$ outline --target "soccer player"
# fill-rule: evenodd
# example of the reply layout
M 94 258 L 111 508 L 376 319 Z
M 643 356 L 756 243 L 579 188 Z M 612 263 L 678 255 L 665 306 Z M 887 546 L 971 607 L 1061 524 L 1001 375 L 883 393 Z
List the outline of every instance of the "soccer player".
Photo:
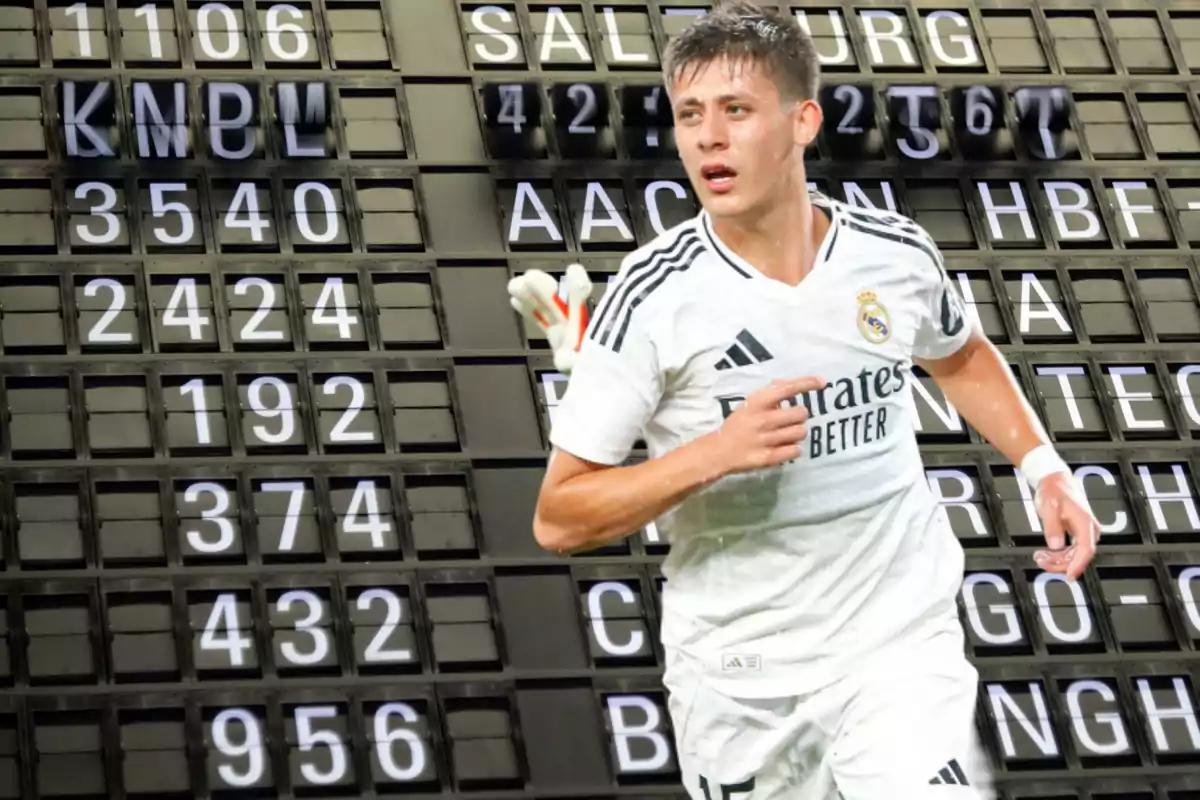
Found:
M 791 16 L 738 1 L 712 10 L 673 39 L 663 61 L 680 156 L 703 211 L 626 257 L 586 328 L 549 436 L 553 446 L 533 521 L 535 539 L 550 551 L 575 554 L 626 537 L 654 521 L 668 540 L 661 631 L 670 711 L 685 787 L 695 800 L 992 798 L 990 770 L 974 724 L 979 676 L 967 658 L 955 602 L 965 570 L 963 552 L 927 483 L 915 438 L 911 365 L 920 364 L 969 423 L 1021 471 L 1033 488 L 1048 547 L 1034 556 L 1041 569 L 1077 580 L 1095 553 L 1100 529 L 1077 482 L 1048 439 L 1001 356 L 969 318 L 929 235 L 911 220 L 887 211 L 857 208 L 808 190 L 803 156 L 823 121 L 817 98 L 819 69 L 812 42 Z M 649 459 L 633 466 L 625 463 L 637 439 L 646 441 Z

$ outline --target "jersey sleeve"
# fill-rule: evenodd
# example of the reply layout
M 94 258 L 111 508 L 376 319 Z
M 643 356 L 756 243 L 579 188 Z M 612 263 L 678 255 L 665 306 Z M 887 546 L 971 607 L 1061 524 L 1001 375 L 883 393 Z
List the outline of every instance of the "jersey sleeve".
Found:
M 965 345 L 974 328 L 963 301 L 944 266 L 940 253 L 930 237 L 924 236 L 927 258 L 923 256 L 917 259 L 915 268 L 921 307 L 921 316 L 914 342 L 913 353 L 916 358 L 934 359 L 948 357 Z
M 566 391 L 555 410 L 550 436 L 551 444 L 584 460 L 607 465 L 617 465 L 625 459 L 655 413 L 662 395 L 663 385 L 655 343 L 642 315 L 620 308 L 618 295 L 603 300 L 590 324 L 570 375 Z M 614 281 L 608 292 L 618 293 L 622 283 Z

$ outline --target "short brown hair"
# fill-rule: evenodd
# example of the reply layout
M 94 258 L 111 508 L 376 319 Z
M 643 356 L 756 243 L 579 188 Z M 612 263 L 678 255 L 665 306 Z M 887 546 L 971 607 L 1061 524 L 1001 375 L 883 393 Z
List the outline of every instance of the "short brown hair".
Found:
M 731 0 L 722 3 L 695 21 L 669 42 L 663 60 L 663 73 L 668 85 L 690 68 L 698 68 L 724 56 L 731 61 L 749 60 L 765 68 L 775 82 L 783 98 L 790 101 L 816 99 L 820 78 L 820 64 L 811 38 L 792 14 L 745 0 Z

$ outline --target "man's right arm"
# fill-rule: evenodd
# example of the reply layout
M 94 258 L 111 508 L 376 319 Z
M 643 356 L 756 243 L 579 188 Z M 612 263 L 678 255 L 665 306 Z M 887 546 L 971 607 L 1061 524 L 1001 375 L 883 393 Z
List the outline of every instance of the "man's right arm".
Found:
M 722 476 L 711 456 L 712 441 L 702 437 L 665 455 L 633 465 L 616 467 L 587 461 L 557 447 L 552 453 L 540 495 L 533 525 L 534 534 L 541 547 L 560 553 L 572 553 L 593 549 L 623 538 L 640 529 L 679 503 L 694 491 Z
M 810 377 L 772 383 L 754 393 L 725 422 L 722 427 L 668 453 L 635 465 L 613 466 L 585 460 L 558 446 L 552 454 L 540 493 L 533 528 L 540 546 L 558 553 L 572 553 L 594 549 L 634 533 L 685 499 L 692 492 L 726 475 L 774 466 L 801 456 L 800 442 L 806 434 L 807 411 L 803 405 L 780 407 L 785 399 L 825 386 L 823 380 Z

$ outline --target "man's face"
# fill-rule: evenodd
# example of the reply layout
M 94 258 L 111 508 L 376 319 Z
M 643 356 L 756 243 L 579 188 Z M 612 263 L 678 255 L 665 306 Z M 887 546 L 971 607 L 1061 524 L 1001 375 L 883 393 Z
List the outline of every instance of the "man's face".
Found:
M 739 217 L 765 208 L 784 184 L 789 185 L 797 163 L 803 160 L 803 150 L 816 130 L 810 132 L 813 103 L 803 104 L 811 110 L 801 113 L 801 105 L 783 100 L 772 77 L 758 65 L 747 60 L 731 62 L 723 58 L 685 71 L 670 84 L 677 146 L 686 171 L 701 203 L 713 217 Z

